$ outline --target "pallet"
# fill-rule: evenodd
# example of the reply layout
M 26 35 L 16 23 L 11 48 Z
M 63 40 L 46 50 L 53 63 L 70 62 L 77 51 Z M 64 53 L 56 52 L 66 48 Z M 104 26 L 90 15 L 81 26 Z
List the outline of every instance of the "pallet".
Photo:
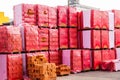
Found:
M 82 72 L 80 71 L 71 71 L 71 74 L 76 74 Z

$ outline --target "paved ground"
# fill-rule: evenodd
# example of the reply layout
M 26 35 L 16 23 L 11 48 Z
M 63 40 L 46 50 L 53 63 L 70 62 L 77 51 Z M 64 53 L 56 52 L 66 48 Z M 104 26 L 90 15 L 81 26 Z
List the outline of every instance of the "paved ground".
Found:
M 118 72 L 113 72 L 99 71 L 91 71 L 89 72 L 84 72 L 75 74 L 71 74 L 68 76 L 66 76 L 58 77 L 57 80 L 120 80 L 120 71 Z

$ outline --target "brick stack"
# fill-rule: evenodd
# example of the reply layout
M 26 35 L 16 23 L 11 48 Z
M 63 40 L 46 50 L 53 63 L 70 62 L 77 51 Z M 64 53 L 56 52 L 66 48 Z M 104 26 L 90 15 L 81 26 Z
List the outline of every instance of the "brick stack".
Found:
M 58 42 L 58 29 L 49 29 L 49 50 L 58 50 L 59 49 Z
M 120 67 L 120 60 L 118 59 L 114 59 L 116 60 L 111 60 L 103 61 L 101 64 L 101 68 L 102 70 L 111 71 L 119 71 L 120 69 L 119 65 Z
M 39 54 L 30 54 L 32 55 L 28 54 L 27 55 L 27 69 L 28 77 L 29 75 L 30 79 L 34 79 L 47 80 L 55 80 L 56 78 L 56 67 L 54 63 L 47 63 L 47 61 L 45 57 L 43 55 Z
M 60 63 L 59 51 L 57 50 L 53 51 L 49 51 L 49 59 L 50 63 L 55 63 L 57 65 L 61 64 Z
M 48 22 L 48 6 L 43 5 L 39 5 L 38 3 L 37 8 L 37 19 L 38 17 L 37 25 L 41 27 L 49 27 Z
M 61 54 L 62 56 L 62 63 L 68 65 L 66 66 L 70 66 L 71 70 L 72 73 L 81 72 L 82 70 L 82 62 L 81 55 L 82 57 L 81 50 L 71 50 L 67 49 L 69 50 L 62 50 Z
M 79 21 L 77 22 L 79 23 L 78 27 L 79 25 L 78 30 L 78 47 L 81 49 L 83 49 L 82 54 L 83 54 L 82 59 L 82 67 L 83 71 L 90 70 L 91 70 L 92 64 L 93 66 L 93 68 L 98 67 L 101 60 L 97 60 L 97 65 L 96 63 L 96 59 L 97 57 L 95 56 L 97 51 L 98 52 L 99 52 L 98 56 L 99 54 L 101 57 L 101 52 L 98 51 L 101 49 L 101 35 L 100 31 L 101 27 L 101 12 L 98 10 L 84 10 L 79 13 L 78 14 Z M 92 57 L 91 55 L 92 53 Z M 86 54 L 88 55 L 85 55 Z
M 57 28 L 57 8 L 53 7 L 48 7 L 48 11 L 49 11 L 48 15 L 49 27 L 52 28 Z
M 37 9 L 37 15 L 36 13 L 37 17 L 37 21 L 38 20 L 37 24 L 39 28 L 38 29 L 38 33 L 39 37 L 38 35 L 39 43 L 39 50 L 42 51 L 48 51 L 49 49 L 49 8 L 48 10 L 49 7 L 45 5 L 38 5 L 40 4 L 36 5 Z
M 86 49 L 83 49 L 81 53 L 82 58 L 81 56 L 82 66 L 82 71 L 87 71 L 91 70 L 91 51 Z
M 0 57 L 0 64 L 3 64 L 1 65 L 0 65 L 1 69 L 0 67 L 0 75 L 2 76 L 1 79 L 2 80 L 19 80 L 17 79 L 22 80 L 23 80 L 23 76 L 22 63 L 22 55 L 20 54 L 1 54 Z
M 48 32 L 48 28 L 38 28 L 38 36 L 39 40 L 38 38 L 39 43 L 38 41 L 39 46 L 39 50 L 48 50 L 49 49 L 48 44 L 49 46 L 48 41 L 49 41 L 48 37 L 49 39 Z
M 62 49 L 68 49 L 68 28 L 59 28 L 59 48 Z
M 20 28 L 12 26 L 2 26 L 0 29 L 0 34 L 1 32 L 0 39 L 0 52 L 6 53 L 13 52 L 21 52 L 22 50 L 22 40 L 20 32 Z
M 1 32 L 0 39 L 1 39 L 0 42 L 0 55 L 1 53 L 0 58 L 0 68 L 1 66 L 0 70 L 1 80 L 6 80 L 4 79 L 10 80 L 14 80 L 18 79 L 22 80 L 23 79 L 23 75 L 22 72 L 23 74 L 22 67 L 22 56 L 23 55 L 19 54 L 18 53 L 22 51 L 22 40 L 20 32 L 20 28 L 19 27 L 9 26 L 2 26 L 0 29 L 0 34 Z M 17 54 L 13 54 L 16 53 L 17 53 Z
M 109 60 L 114 59 L 115 59 L 115 57 L 113 58 L 110 57 L 111 54 L 112 56 L 112 52 L 110 51 L 114 51 L 113 52 L 113 56 L 115 56 L 114 47 L 114 14 L 112 12 L 108 11 L 91 10 L 87 10 L 85 11 L 81 11 L 83 12 L 79 13 L 80 19 L 79 23 L 82 23 L 79 26 L 78 31 L 79 29 L 78 34 L 79 42 L 78 44 L 79 48 L 83 49 L 84 48 L 91 49 L 92 53 L 91 52 L 92 56 L 91 54 L 92 62 L 91 60 L 92 65 L 92 69 L 95 70 L 100 69 L 99 66 L 101 61 L 104 61 L 103 57 L 107 55 L 107 53 L 106 55 L 103 51 L 107 52 L 108 51 L 110 52 L 109 56 L 108 56 L 106 57 L 109 57 Z M 103 55 L 104 53 L 104 56 Z
M 32 25 L 36 25 L 37 22 L 36 17 L 36 6 L 32 4 L 18 4 L 20 5 L 15 5 L 14 8 L 14 25 L 17 26 L 22 23 L 28 23 Z
M 57 8 L 51 7 L 48 8 L 49 12 L 49 28 L 50 26 L 49 33 L 49 62 L 52 63 L 56 63 L 54 64 L 59 65 L 60 63 L 59 51 L 57 50 L 59 50 L 58 37 L 58 32 L 57 19 Z
M 22 46 L 23 50 L 24 51 L 32 51 L 39 50 L 38 41 L 38 27 L 37 26 L 33 26 L 28 24 L 22 24 L 21 27 L 22 41 L 23 48 Z
M 102 61 L 100 62 L 106 61 L 104 60 L 108 60 L 115 59 L 115 53 L 113 49 L 114 48 L 114 44 L 111 45 L 111 43 L 114 43 L 114 38 L 110 36 L 114 36 L 113 32 L 114 33 L 113 15 L 111 12 L 105 11 L 101 11 L 101 15 L 102 17 L 101 22 L 102 20 L 101 26 L 101 30 L 102 28 L 101 33 L 101 50 L 102 48 L 101 53 L 102 53 L 101 56 L 102 54 L 101 59 Z M 111 56 L 112 54 L 113 58 Z M 112 51 L 114 52 L 111 52 Z
M 59 76 L 65 75 L 69 75 L 70 73 L 70 67 L 64 64 L 60 64 L 62 65 L 57 66 L 56 70 L 56 74 Z
M 76 8 L 72 7 L 68 7 L 68 22 L 69 32 L 68 30 L 69 34 L 68 32 L 69 36 L 69 40 L 68 38 L 69 44 L 69 48 L 72 49 L 72 48 L 76 49 L 77 47 L 77 25 L 78 27 L 77 18 L 77 12 Z
M 59 28 L 59 48 L 62 49 L 67 49 L 68 47 L 68 28 L 67 27 L 68 19 L 67 15 L 68 17 L 67 11 L 67 7 L 65 6 L 58 6 L 57 9 L 58 13 L 57 11 L 58 16 L 57 25 Z

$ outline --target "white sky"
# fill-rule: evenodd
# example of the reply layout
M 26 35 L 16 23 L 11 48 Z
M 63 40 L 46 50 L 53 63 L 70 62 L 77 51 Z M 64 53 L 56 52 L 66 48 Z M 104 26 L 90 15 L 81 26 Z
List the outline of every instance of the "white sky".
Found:
M 37 4 L 41 4 L 51 6 L 63 5 L 67 5 L 67 0 L 0 0 L 0 11 L 1 11 L 5 12 L 5 15 L 11 18 L 13 18 L 13 5 L 19 4 L 22 3 L 26 3 Z M 96 7 L 104 10 L 119 9 L 120 9 L 120 5 L 119 0 L 80 0 L 80 4 L 86 5 L 89 6 Z

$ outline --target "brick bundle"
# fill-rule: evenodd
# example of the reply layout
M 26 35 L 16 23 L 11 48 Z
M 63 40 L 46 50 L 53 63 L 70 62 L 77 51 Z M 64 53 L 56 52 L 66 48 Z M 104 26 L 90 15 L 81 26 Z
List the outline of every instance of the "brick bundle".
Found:
M 116 60 L 109 60 L 101 62 L 101 66 L 100 64 L 102 70 L 111 71 L 119 71 L 120 69 L 119 65 L 120 67 L 120 60 L 118 59 L 114 59 Z
M 77 12 L 76 8 L 72 7 L 68 7 L 68 26 L 71 27 L 76 27 L 76 29 L 78 25 L 77 24 Z
M 82 70 L 82 62 L 81 55 L 82 57 L 81 52 L 81 50 L 62 50 L 62 54 L 61 52 L 62 58 L 62 63 L 65 64 L 71 68 L 71 72 L 74 73 L 83 71 Z
M 47 63 L 47 61 L 45 57 L 43 55 L 39 54 L 35 54 L 29 55 L 28 53 L 27 60 L 27 71 L 28 75 L 30 78 L 31 79 L 36 79 L 45 80 L 49 80 L 56 79 L 56 67 L 54 63 Z
M 49 22 L 48 17 L 49 13 L 48 10 L 48 6 L 43 5 L 39 5 L 38 3 L 37 8 L 37 18 L 38 22 L 37 20 L 37 25 L 41 27 L 49 27 L 49 23 L 47 22 Z
M 91 56 L 91 51 L 89 50 L 82 50 L 81 57 L 82 55 L 82 70 L 85 71 L 89 71 L 91 68 L 91 58 L 90 54 Z
M 69 41 L 68 45 L 69 43 L 69 48 L 78 48 L 77 45 L 77 29 L 75 28 L 69 28 L 69 34 L 68 32 L 69 37 L 68 41 Z
M 17 79 L 22 80 L 23 78 L 23 74 L 22 61 L 22 55 L 20 54 L 8 54 L 6 55 L 0 55 L 0 62 L 1 66 L 0 64 L 0 70 L 1 80 L 19 80 Z
M 67 49 L 68 47 L 68 28 L 59 28 L 59 48 L 62 49 Z
M 69 75 L 70 73 L 70 67 L 64 64 L 60 64 L 62 65 L 57 66 L 56 70 L 56 74 L 59 76 L 64 75 Z
M 58 11 L 57 16 L 58 14 L 57 26 L 62 27 L 67 27 L 68 18 L 66 17 L 68 16 L 67 11 L 67 6 L 58 6 L 57 9 Z
M 50 63 L 55 63 L 57 65 L 61 64 L 60 63 L 59 51 L 57 50 L 55 51 L 49 51 L 49 59 Z
M 28 24 L 22 24 L 21 27 L 22 41 L 23 48 L 22 46 L 24 52 L 25 51 L 31 51 L 38 50 L 39 46 L 38 48 L 38 27 L 37 26 L 33 26 Z
M 1 32 L 0 39 L 0 52 L 9 52 L 7 53 L 12 52 L 21 52 L 22 50 L 22 40 L 20 32 L 20 28 L 19 27 L 9 26 L 2 26 L 0 29 L 0 34 Z
M 80 48 L 84 48 L 93 49 L 100 49 L 101 47 L 101 43 L 100 30 L 82 30 L 84 31 L 80 31 L 80 33 L 78 35 L 80 36 L 80 40 L 79 45 L 80 43 Z
M 59 49 L 58 40 L 58 29 L 49 29 L 49 50 L 58 50 Z
M 38 28 L 38 39 L 39 43 L 38 41 L 39 49 L 40 50 L 48 50 L 49 48 L 49 41 L 48 43 L 49 39 L 49 35 L 48 37 L 49 32 L 47 28 Z
M 32 4 L 18 4 L 20 5 L 15 5 L 14 8 L 14 24 L 17 26 L 22 23 L 28 23 L 32 25 L 36 25 L 36 6 Z
M 48 7 L 48 10 L 49 14 L 48 12 L 49 16 L 48 15 L 49 26 L 51 28 L 57 28 L 57 8 L 53 7 Z

